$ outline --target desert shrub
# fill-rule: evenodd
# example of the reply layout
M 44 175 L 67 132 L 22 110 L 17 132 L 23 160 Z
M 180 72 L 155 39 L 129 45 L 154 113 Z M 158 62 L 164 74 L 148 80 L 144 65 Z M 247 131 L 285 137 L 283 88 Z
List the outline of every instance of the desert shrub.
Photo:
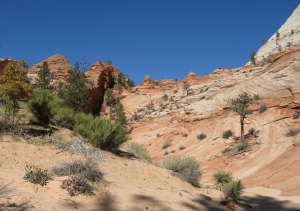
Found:
M 164 145 L 163 144 L 162 149 L 165 149 L 169 147 L 170 145 L 171 147 L 171 145 L 170 141 L 166 141 Z
M 201 170 L 197 170 L 189 168 L 187 168 L 179 172 L 172 172 L 172 175 L 179 177 L 181 180 L 186 181 L 191 184 L 195 187 L 200 187 L 199 183 L 202 176 L 202 174 Z
M 47 125 L 50 123 L 50 119 L 53 118 L 54 115 L 50 106 L 49 103 L 54 100 L 55 96 L 52 94 L 51 94 L 49 90 L 34 90 L 33 93 L 33 95 L 30 101 L 29 101 L 27 105 L 29 110 L 37 120 L 39 122 Z
M 93 194 L 93 187 L 84 179 L 79 177 L 71 176 L 71 179 L 64 180 L 61 186 L 60 187 L 67 190 L 69 192 L 70 196 L 75 196 L 81 193 L 84 194 L 89 194 L 89 195 Z
M 229 148 L 225 148 L 222 152 L 222 154 L 224 154 L 230 152 L 232 150 Z
M 160 134 L 157 134 L 157 137 L 160 137 Z
M 99 118 L 94 119 L 91 114 L 84 114 L 82 113 L 77 115 L 75 119 L 76 125 L 73 131 L 74 135 L 81 134 L 84 138 L 88 138 L 89 142 L 94 146 L 106 150 L 112 150 L 118 148 L 120 145 L 128 140 L 128 135 L 127 137 L 128 132 L 126 128 L 119 123 L 112 125 L 109 121 L 105 119 Z
M 186 147 L 182 145 L 180 147 L 179 145 L 179 150 L 183 150 L 187 148 Z
M 199 188 L 199 181 L 202 175 L 199 162 L 193 157 L 182 158 L 174 156 L 172 157 L 174 158 L 167 157 L 169 158 L 164 159 L 162 164 L 165 168 L 173 171 L 172 175 L 176 176 L 183 180 L 188 182 L 194 186 Z
M 43 186 L 47 184 L 46 183 L 47 181 L 52 179 L 50 175 L 47 172 L 47 170 L 42 170 L 41 168 L 34 166 L 28 166 L 28 164 L 25 168 L 26 173 L 25 174 L 24 179 L 29 181 L 30 182 L 35 184 L 39 184 Z
M 236 201 L 238 201 L 239 200 L 244 188 L 240 180 L 236 181 L 232 181 L 228 183 L 223 185 L 222 191 L 225 195 L 226 198 L 230 197 Z
M 63 176 L 69 176 L 74 175 L 82 177 L 94 182 L 102 180 L 104 175 L 98 168 L 97 164 L 92 158 L 88 158 L 85 162 L 83 162 L 79 160 L 75 160 L 73 163 L 61 162 L 52 168 L 52 170 L 56 175 Z
M 293 115 L 293 119 L 298 119 L 299 117 L 299 111 L 295 111 L 297 112 Z
M 223 138 L 227 139 L 232 136 L 232 131 L 230 130 L 226 130 L 223 134 Z
M 205 134 L 201 133 L 202 134 L 197 135 L 197 139 L 202 140 L 206 138 L 207 136 Z
M 289 131 L 285 133 L 286 138 L 287 137 L 292 136 L 296 136 L 298 132 L 299 131 L 297 131 L 293 129 L 289 129 Z
M 221 167 L 215 174 L 214 172 L 213 179 L 217 184 L 223 184 L 231 182 L 233 180 L 232 173 L 223 171 L 223 170 Z
M 179 90 L 174 90 L 175 95 L 178 91 Z
M 177 132 L 175 134 L 176 136 L 180 134 L 181 133 Z
M 169 154 L 168 151 L 165 151 L 164 156 Z
M 143 159 L 149 162 L 150 163 L 152 163 L 152 160 L 145 145 L 133 142 L 131 142 L 129 147 L 131 152 L 132 152 L 136 154 L 142 158 Z
M 164 100 L 165 101 L 169 100 L 168 99 L 168 95 L 166 94 L 165 93 L 163 97 L 162 97 Z
M 185 133 L 181 136 L 183 137 L 187 137 L 188 135 L 189 134 Z
M 134 121 L 135 120 L 138 120 L 139 117 L 138 116 L 136 112 L 135 112 L 133 116 Z
M 175 150 L 172 150 L 171 153 L 175 153 Z
M 262 104 L 259 108 L 260 109 L 258 109 L 260 113 L 262 113 L 268 110 L 268 106 L 266 104 Z
M 162 163 L 165 168 L 171 170 L 175 172 L 179 172 L 187 168 L 190 168 L 195 170 L 199 169 L 200 165 L 198 161 L 193 157 L 191 157 L 183 158 L 174 156 L 171 158 L 169 157 L 163 160 L 163 163 Z
M 249 134 L 253 135 L 255 131 L 255 129 L 253 127 L 248 130 Z

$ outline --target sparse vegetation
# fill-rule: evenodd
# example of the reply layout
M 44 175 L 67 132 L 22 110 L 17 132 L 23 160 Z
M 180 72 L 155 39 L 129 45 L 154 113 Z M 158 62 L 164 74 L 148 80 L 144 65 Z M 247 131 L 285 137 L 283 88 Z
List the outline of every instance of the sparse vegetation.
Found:
M 231 182 L 233 180 L 232 173 L 228 172 L 226 172 L 221 168 L 220 167 L 216 173 L 214 173 L 213 178 L 213 180 L 217 183 L 215 184 L 220 184 L 224 185 L 223 184 Z
M 187 148 L 186 147 L 182 145 L 180 145 L 179 148 L 179 150 L 183 150 Z
M 202 140 L 206 138 L 207 136 L 205 134 L 201 133 L 202 134 L 197 135 L 197 139 Z
M 39 184 L 43 186 L 47 184 L 46 183 L 47 181 L 52 179 L 50 175 L 51 174 L 48 174 L 47 170 L 42 170 L 41 168 L 31 165 L 33 166 L 28 166 L 28 164 L 25 168 L 26 173 L 25 174 L 24 179 L 29 181 L 30 182 L 35 184 Z
M 84 163 L 83 161 L 77 160 L 73 161 L 73 163 L 61 162 L 52 168 L 52 170 L 56 175 L 63 176 L 69 176 L 73 175 L 88 179 L 89 180 L 94 182 L 102 180 L 104 175 L 98 168 L 98 163 L 91 158 L 87 158 Z
M 248 131 L 250 135 L 253 135 L 255 131 L 255 129 L 253 127 L 248 130 Z
M 167 101 L 168 99 L 168 95 L 166 93 L 162 98 L 165 100 L 163 101 Z
M 255 55 L 256 55 L 256 51 L 252 51 L 250 57 L 250 59 L 251 63 L 255 65 L 256 64 L 256 60 Z M 239 71 L 238 69 L 237 73 Z
M 190 84 L 189 83 L 185 81 L 183 84 L 183 90 L 186 91 L 187 95 L 188 97 L 189 95 L 192 90 L 191 88 L 190 90 Z
M 289 129 L 289 131 L 285 133 L 286 138 L 287 137 L 292 136 L 296 136 L 298 133 L 299 132 L 293 129 Z
M 260 113 L 262 113 L 268 110 L 268 106 L 266 104 L 262 104 L 259 108 L 260 109 L 258 109 Z
M 230 152 L 232 150 L 229 148 L 225 148 L 222 152 L 222 154 L 224 154 Z
M 299 117 L 299 115 L 300 111 L 296 111 L 294 115 L 293 114 L 293 119 L 298 119 Z
M 164 156 L 169 154 L 168 151 L 165 151 Z
M 223 134 L 223 138 L 226 139 L 227 139 L 232 136 L 232 131 L 230 130 L 226 130 Z
M 240 180 L 236 180 L 238 181 L 232 181 L 226 184 L 224 184 L 222 190 L 225 195 L 226 198 L 231 198 L 236 201 L 240 200 L 240 197 L 243 192 L 244 187 L 242 185 Z
M 93 193 L 93 187 L 84 179 L 79 177 L 73 176 L 71 176 L 71 179 L 64 180 L 61 186 L 61 188 L 66 189 L 70 195 L 71 196 L 75 196 L 79 194 L 85 194 L 92 195 Z
M 163 144 L 162 149 L 165 149 L 169 147 L 170 145 L 171 147 L 171 142 L 170 141 L 166 141 L 164 145 Z
M 178 91 L 179 90 L 174 90 L 175 95 Z
M 189 134 L 185 133 L 181 136 L 183 137 L 187 137 L 188 135 Z
M 132 152 L 136 154 L 141 158 L 144 160 L 145 160 L 150 163 L 152 163 L 152 160 L 145 145 L 133 142 L 131 142 L 129 146 L 131 152 Z
M 199 182 L 202 175 L 199 162 L 193 157 L 182 158 L 174 156 L 172 158 L 168 157 L 169 158 L 164 159 L 162 164 L 165 168 L 173 171 L 172 175 L 176 176 L 183 180 L 188 182 L 194 186 L 199 188 Z

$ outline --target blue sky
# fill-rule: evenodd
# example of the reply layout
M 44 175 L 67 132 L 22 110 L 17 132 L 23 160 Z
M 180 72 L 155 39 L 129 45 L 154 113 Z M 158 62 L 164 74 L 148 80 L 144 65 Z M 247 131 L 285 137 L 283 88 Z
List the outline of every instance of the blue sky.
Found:
M 268 39 L 281 27 L 297 6 L 294 0 L 253 0 L 249 1 L 233 0 L 216 0 L 212 1 L 192 0 L 113 0 L 106 1 L 98 0 L 87 0 L 83 1 L 75 0 L 0 0 L 0 58 L 10 57 L 14 59 L 28 61 L 30 66 L 56 54 L 60 54 L 66 57 L 73 66 L 85 56 L 87 61 L 93 64 L 98 61 L 111 60 L 120 71 L 134 80 L 135 84 L 141 84 L 144 77 L 149 74 L 152 80 L 158 80 L 174 78 L 182 81 L 191 70 L 199 76 L 211 74 L 218 67 L 234 68 L 244 66 L 249 59 L 251 51 L 257 50 L 261 47 L 263 39 Z

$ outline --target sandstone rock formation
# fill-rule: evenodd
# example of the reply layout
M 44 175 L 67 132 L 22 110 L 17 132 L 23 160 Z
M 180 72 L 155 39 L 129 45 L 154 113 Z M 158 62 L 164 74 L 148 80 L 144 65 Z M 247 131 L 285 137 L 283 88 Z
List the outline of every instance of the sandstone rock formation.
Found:
M 295 45 L 300 44 L 300 4 L 299 4 L 292 14 L 287 20 L 281 27 L 278 31 L 280 35 L 278 39 L 277 40 L 276 33 L 273 34 L 273 35 L 258 51 L 255 57 L 256 57 L 257 61 L 260 61 L 265 59 L 270 55 L 279 52 L 280 47 L 281 45 L 282 50 L 285 50 L 289 48 L 289 44 L 290 42 L 292 46 Z M 251 64 L 250 60 L 246 65 L 250 65 Z
M 37 72 L 40 70 L 44 61 L 47 61 L 48 64 L 50 69 L 55 75 L 55 77 L 51 85 L 57 85 L 59 81 L 66 82 L 70 74 L 72 69 L 72 65 L 70 63 L 64 56 L 60 55 L 54 55 L 34 65 L 30 68 L 28 73 L 27 76 L 31 82 L 30 82 L 33 86 L 36 82 L 36 79 L 38 76 Z
M 146 78 L 143 79 L 143 81 L 141 85 L 147 86 L 150 85 L 148 86 L 153 85 L 156 83 L 150 79 L 150 75 L 148 75 L 144 77 Z

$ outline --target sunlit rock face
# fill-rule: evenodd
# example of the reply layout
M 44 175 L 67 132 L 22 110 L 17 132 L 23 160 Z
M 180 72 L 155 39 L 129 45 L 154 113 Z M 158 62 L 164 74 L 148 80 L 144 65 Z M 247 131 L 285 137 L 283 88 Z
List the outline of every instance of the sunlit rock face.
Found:
M 280 52 L 280 48 L 283 50 L 289 49 L 292 45 L 293 46 L 300 44 L 300 5 L 298 5 L 298 6 L 284 24 L 280 27 L 278 31 L 280 35 L 278 39 L 275 32 L 273 35 L 258 51 L 256 55 L 257 62 L 266 59 L 269 55 Z M 247 65 L 251 64 L 250 60 L 246 65 Z

